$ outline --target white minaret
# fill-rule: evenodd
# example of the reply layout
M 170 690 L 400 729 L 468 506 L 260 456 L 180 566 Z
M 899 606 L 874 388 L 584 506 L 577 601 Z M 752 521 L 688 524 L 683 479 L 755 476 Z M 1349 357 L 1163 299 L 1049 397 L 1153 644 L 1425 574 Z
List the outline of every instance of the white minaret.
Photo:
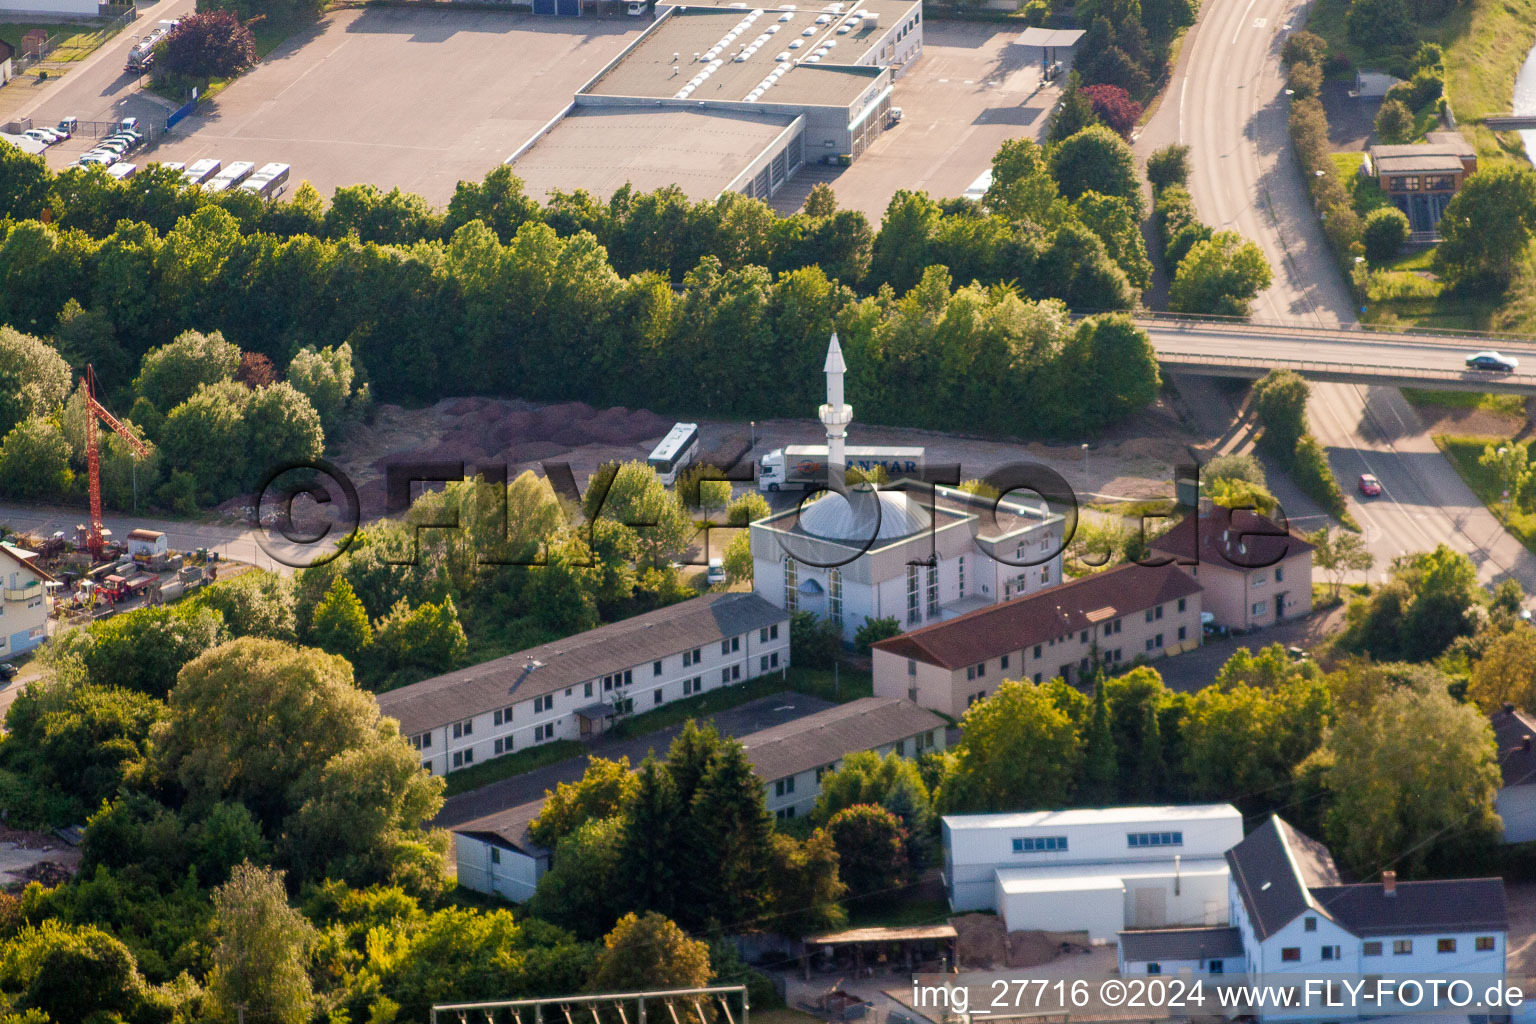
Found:
M 826 428 L 828 453 L 828 485 L 834 490 L 841 490 L 846 466 L 845 444 L 848 426 L 853 416 L 852 407 L 844 402 L 844 375 L 846 368 L 835 331 L 831 337 L 824 368 L 827 379 L 827 403 L 819 408 L 819 418 Z

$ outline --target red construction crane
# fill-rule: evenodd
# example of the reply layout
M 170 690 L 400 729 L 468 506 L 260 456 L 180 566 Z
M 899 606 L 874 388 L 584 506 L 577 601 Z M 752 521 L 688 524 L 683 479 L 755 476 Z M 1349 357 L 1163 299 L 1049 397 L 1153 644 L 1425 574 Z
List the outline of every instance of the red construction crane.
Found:
M 101 495 L 96 421 L 98 417 L 117 434 L 125 439 L 138 457 L 143 458 L 149 456 L 149 448 L 108 412 L 95 398 L 95 380 L 93 368 L 88 365 L 82 383 L 85 389 L 86 416 L 86 443 L 88 467 L 90 506 L 90 522 L 87 537 L 87 546 L 95 558 L 100 558 L 104 549 L 103 527 L 101 516 Z

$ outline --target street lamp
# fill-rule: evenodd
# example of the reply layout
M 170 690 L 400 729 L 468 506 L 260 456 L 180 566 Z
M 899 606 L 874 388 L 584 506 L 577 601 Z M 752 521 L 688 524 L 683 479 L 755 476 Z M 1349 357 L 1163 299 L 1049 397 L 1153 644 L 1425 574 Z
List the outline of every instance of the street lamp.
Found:
M 1089 443 L 1082 443 L 1080 446 L 1083 456 L 1083 460 L 1085 484 L 1085 492 L 1087 492 L 1087 488 L 1091 486 L 1091 482 L 1089 479 Z
M 752 443 L 751 448 L 755 451 L 756 442 L 755 439 L 755 421 L 751 421 L 751 429 Z

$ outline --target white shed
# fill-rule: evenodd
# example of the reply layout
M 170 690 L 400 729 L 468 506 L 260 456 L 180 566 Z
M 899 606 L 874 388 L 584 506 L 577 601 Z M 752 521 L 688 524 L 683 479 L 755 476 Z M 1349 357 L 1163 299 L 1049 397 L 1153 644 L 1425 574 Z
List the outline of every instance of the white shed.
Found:
M 166 555 L 168 550 L 168 542 L 164 533 L 152 530 L 139 528 L 128 532 L 126 539 L 129 554 L 135 558 L 154 558 Z
M 550 866 L 550 852 L 532 842 L 528 836 L 528 827 L 538 815 L 545 802 L 541 799 L 453 827 L 458 881 L 463 886 L 488 895 L 497 895 L 514 902 L 524 902 L 532 896 L 539 880 Z

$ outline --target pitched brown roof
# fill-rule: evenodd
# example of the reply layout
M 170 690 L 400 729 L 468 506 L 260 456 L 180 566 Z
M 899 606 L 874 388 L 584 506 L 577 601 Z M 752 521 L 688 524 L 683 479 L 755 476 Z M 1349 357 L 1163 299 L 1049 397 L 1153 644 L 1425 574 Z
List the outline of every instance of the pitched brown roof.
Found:
M 880 642 L 873 648 L 952 670 L 1092 626 L 1106 619 L 1133 614 L 1201 591 L 1197 582 L 1171 564 L 1153 568 L 1128 563 L 1027 596 L 999 603 Z
M 55 582 L 55 577 L 35 564 L 36 558 L 35 553 L 8 543 L 0 542 L 0 553 L 7 555 L 23 568 L 45 582 Z
M 1234 510 L 1208 504 L 1197 515 L 1187 515 L 1172 528 L 1152 541 L 1149 546 L 1154 553 L 1173 556 L 1186 562 L 1194 558 L 1201 564 L 1211 563 L 1242 571 L 1272 566 L 1284 558 L 1313 550 L 1313 545 L 1265 516 L 1251 510 Z
M 741 742 L 756 774 L 766 783 L 836 762 L 854 752 L 868 750 L 938 728 L 946 727 L 945 719 L 903 698 L 867 697 L 741 737 Z

